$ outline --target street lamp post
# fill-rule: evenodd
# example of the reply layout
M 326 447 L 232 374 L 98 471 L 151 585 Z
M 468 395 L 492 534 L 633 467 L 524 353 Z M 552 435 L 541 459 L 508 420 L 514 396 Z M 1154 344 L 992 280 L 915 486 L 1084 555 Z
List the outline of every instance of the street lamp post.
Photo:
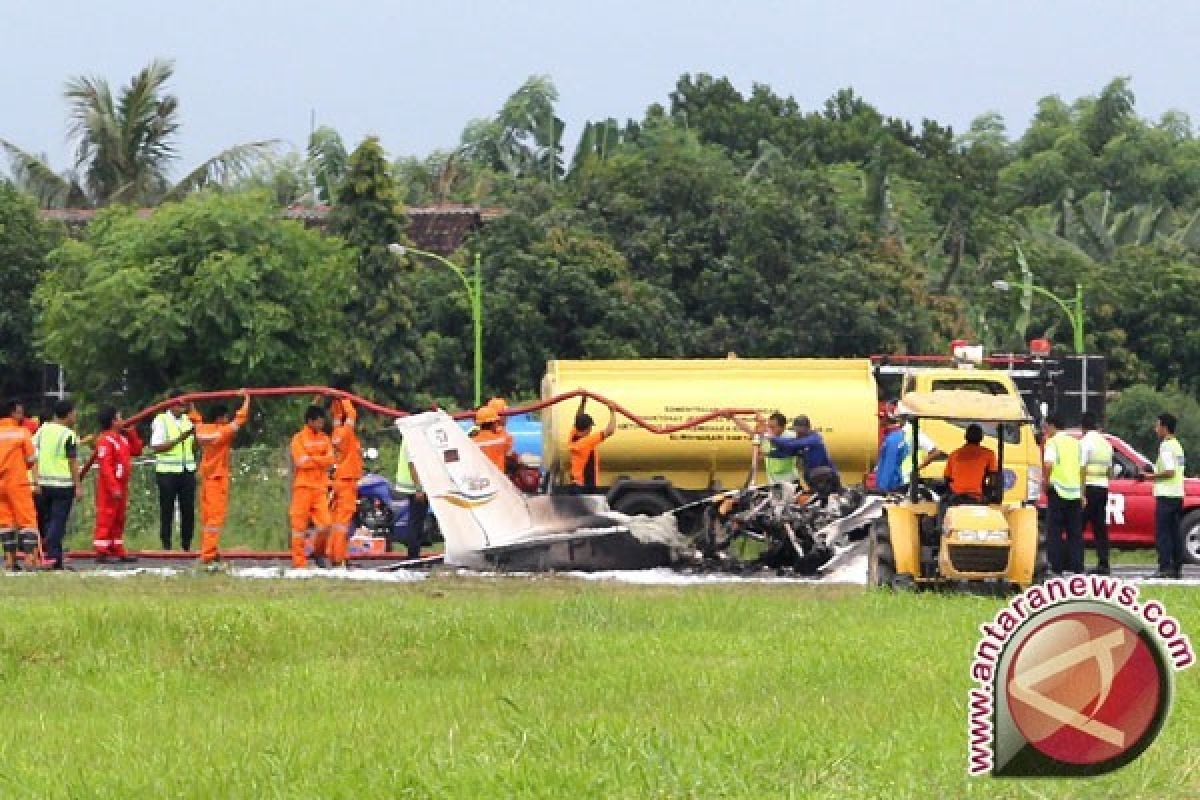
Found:
M 1014 288 L 1028 289 L 1050 299 L 1060 307 L 1069 319 L 1072 328 L 1074 349 L 1076 353 L 1081 355 L 1085 353 L 1084 334 L 1083 288 L 1082 283 L 1077 283 L 1073 303 L 1073 307 L 1053 293 L 1030 282 L 1013 284 L 1005 280 L 997 280 L 992 283 L 994 289 L 1007 292 Z
M 479 253 L 475 254 L 473 276 L 468 276 L 462 267 L 447 259 L 434 253 L 396 243 L 388 244 L 388 250 L 396 256 L 403 256 L 410 253 L 435 260 L 450 268 L 460 279 L 463 283 L 472 315 L 474 342 L 474 406 L 479 407 L 482 402 L 482 357 L 483 353 L 482 340 L 483 325 L 482 314 L 482 280 L 481 261 Z

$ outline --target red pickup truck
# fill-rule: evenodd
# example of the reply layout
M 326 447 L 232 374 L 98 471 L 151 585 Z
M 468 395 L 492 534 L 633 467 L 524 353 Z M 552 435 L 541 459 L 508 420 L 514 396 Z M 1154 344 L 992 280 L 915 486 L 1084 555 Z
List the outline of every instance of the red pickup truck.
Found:
M 1107 514 L 1110 544 L 1117 549 L 1155 548 L 1155 505 L 1152 482 L 1136 480 L 1143 466 L 1152 462 L 1119 437 L 1105 433 L 1114 450 L 1114 476 L 1110 480 Z M 1200 563 L 1200 479 L 1186 479 L 1185 484 L 1184 515 L 1182 526 L 1184 533 L 1185 557 L 1189 563 Z M 1090 545 L 1093 539 L 1090 527 L 1085 532 L 1085 539 Z M 1079 439 L 1082 435 L 1080 430 L 1070 430 L 1070 434 Z M 1045 495 L 1039 501 L 1039 508 L 1045 508 Z

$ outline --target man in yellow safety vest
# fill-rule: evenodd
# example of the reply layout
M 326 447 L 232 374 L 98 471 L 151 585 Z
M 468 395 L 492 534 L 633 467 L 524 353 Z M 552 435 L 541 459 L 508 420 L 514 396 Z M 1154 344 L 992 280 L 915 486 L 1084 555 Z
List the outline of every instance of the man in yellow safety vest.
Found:
M 1156 539 L 1158 555 L 1158 570 L 1154 577 L 1165 579 L 1181 579 L 1184 556 L 1182 525 L 1183 500 L 1185 493 L 1185 473 L 1186 463 L 1184 450 L 1176 437 L 1177 419 L 1173 414 L 1164 412 L 1157 417 L 1155 430 L 1160 440 L 1160 448 L 1154 467 L 1146 467 L 1145 479 L 1154 481 L 1153 491 L 1155 499 Z
M 396 493 L 406 496 L 409 500 L 407 534 L 407 558 L 411 560 L 420 558 L 424 537 L 424 528 L 429 509 L 428 497 L 422 489 L 414 467 L 410 460 L 402 437 L 395 484 Z
M 1081 427 L 1084 433 L 1080 441 L 1084 489 L 1083 510 L 1083 528 L 1091 525 L 1098 562 L 1097 567 L 1089 571 L 1091 574 L 1110 575 L 1109 555 L 1110 551 L 1107 523 L 1107 512 L 1110 476 L 1113 458 L 1113 448 L 1106 437 L 1098 429 L 1098 419 L 1094 412 L 1088 411 L 1081 416 Z
M 1080 573 L 1084 572 L 1082 529 L 1082 472 L 1081 449 L 1079 440 L 1064 432 L 1063 421 L 1057 413 L 1046 416 L 1044 426 L 1046 439 L 1043 452 L 1044 480 L 1048 501 L 1046 515 L 1046 551 L 1051 571 L 1060 575 L 1064 573 Z
M 38 482 L 40 490 L 37 500 L 37 510 L 46 558 L 51 561 L 53 570 L 64 570 L 63 546 L 67 522 L 75 500 L 82 498 L 82 489 L 78 459 L 78 438 L 73 429 L 76 415 L 73 403 L 64 399 L 56 402 L 53 411 L 53 420 L 40 426 L 33 438 L 38 460 Z
M 167 410 L 157 415 L 153 420 L 150 446 L 155 455 L 155 469 L 160 511 L 160 539 L 163 550 L 171 550 L 173 523 L 176 505 L 180 515 L 180 538 L 183 550 L 190 552 L 194 533 L 197 459 L 195 450 L 194 425 L 187 415 L 187 407 L 178 397 L 178 391 L 168 393 L 175 400 Z

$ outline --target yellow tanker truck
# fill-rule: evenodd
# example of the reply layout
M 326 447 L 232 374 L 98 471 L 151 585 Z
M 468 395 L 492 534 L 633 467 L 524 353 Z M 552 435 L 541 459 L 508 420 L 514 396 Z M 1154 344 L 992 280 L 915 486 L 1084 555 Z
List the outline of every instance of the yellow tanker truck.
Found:
M 658 426 L 675 423 L 721 408 L 753 408 L 766 415 L 778 410 L 790 417 L 806 414 L 824 441 L 846 484 L 860 482 L 873 467 L 878 453 L 880 396 L 870 359 L 731 359 L 673 360 L 549 361 L 541 389 L 544 398 L 582 387 L 611 399 Z M 749 472 L 752 450 L 748 437 L 727 420 L 716 420 L 694 429 L 669 435 L 654 435 L 621 418 L 616 435 L 600 446 L 602 476 L 611 508 L 630 514 L 659 514 L 718 491 L 742 486 Z M 914 369 L 904 380 L 903 392 L 962 389 L 1020 397 L 1012 378 L 997 369 Z M 1005 501 L 1035 501 L 1042 490 L 1039 448 L 1027 425 L 1024 430 L 1008 432 Z M 543 454 L 552 483 L 561 487 L 570 483 L 567 443 L 576 410 L 575 403 L 561 403 L 543 412 Z M 936 421 L 922 428 L 946 454 L 963 444 L 963 429 L 954 422 Z M 599 427 L 606 424 L 602 409 L 588 406 Z M 942 466 L 936 462 L 925 471 L 926 477 L 940 477 Z M 993 425 L 984 444 L 996 448 Z

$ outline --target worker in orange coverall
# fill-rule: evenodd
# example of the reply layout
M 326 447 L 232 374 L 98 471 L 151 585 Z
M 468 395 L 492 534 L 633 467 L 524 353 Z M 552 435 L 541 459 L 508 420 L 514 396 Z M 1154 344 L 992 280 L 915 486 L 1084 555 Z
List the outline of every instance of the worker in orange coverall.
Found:
M 332 525 L 328 548 L 329 557 L 333 566 L 345 566 L 347 559 L 349 529 L 356 511 L 358 484 L 363 475 L 363 463 L 360 443 L 356 433 L 357 410 L 349 399 L 334 399 L 332 407 L 334 427 L 331 438 L 336 460 L 333 480 Z
M 293 568 L 303 568 L 309 566 L 305 548 L 308 535 L 311 531 L 316 539 L 327 539 L 331 521 L 328 493 L 330 486 L 329 472 L 335 461 L 332 441 L 325 432 L 326 412 L 320 405 L 310 405 L 305 414 L 305 426 L 292 438 L 290 450 L 294 473 L 292 495 L 289 511 L 291 534 L 291 552 Z
M 99 410 L 98 419 L 101 431 L 96 440 L 95 458 L 98 469 L 95 496 L 95 521 L 93 537 L 93 548 L 96 554 L 96 564 L 107 563 L 112 556 L 122 563 L 134 562 L 138 558 L 128 555 L 124 546 L 124 534 L 131 476 L 132 458 L 141 455 L 144 445 L 136 430 L 125 425 L 120 413 L 116 408 L 109 406 Z
M 510 460 L 514 459 L 513 450 L 513 437 L 502 427 L 501 418 L 493 405 L 489 404 L 480 408 L 475 414 L 476 429 L 471 435 L 472 440 L 502 473 L 507 474 Z
M 0 405 L 0 540 L 3 550 L 5 568 L 18 571 L 18 549 L 27 567 L 33 567 L 38 544 L 37 514 L 33 496 L 34 488 L 37 484 L 37 457 L 31 434 L 23 422 L 23 408 L 18 402 L 10 400 Z
M 192 406 L 188 415 L 194 425 L 196 441 L 203 447 L 199 469 L 201 480 L 201 546 L 200 559 L 202 564 L 212 564 L 219 559 L 219 544 L 227 516 L 230 478 L 230 456 L 231 446 L 238 430 L 244 426 L 249 419 L 250 401 L 249 394 L 242 390 L 242 404 L 230 422 L 228 407 L 219 404 L 211 408 L 207 423 Z

